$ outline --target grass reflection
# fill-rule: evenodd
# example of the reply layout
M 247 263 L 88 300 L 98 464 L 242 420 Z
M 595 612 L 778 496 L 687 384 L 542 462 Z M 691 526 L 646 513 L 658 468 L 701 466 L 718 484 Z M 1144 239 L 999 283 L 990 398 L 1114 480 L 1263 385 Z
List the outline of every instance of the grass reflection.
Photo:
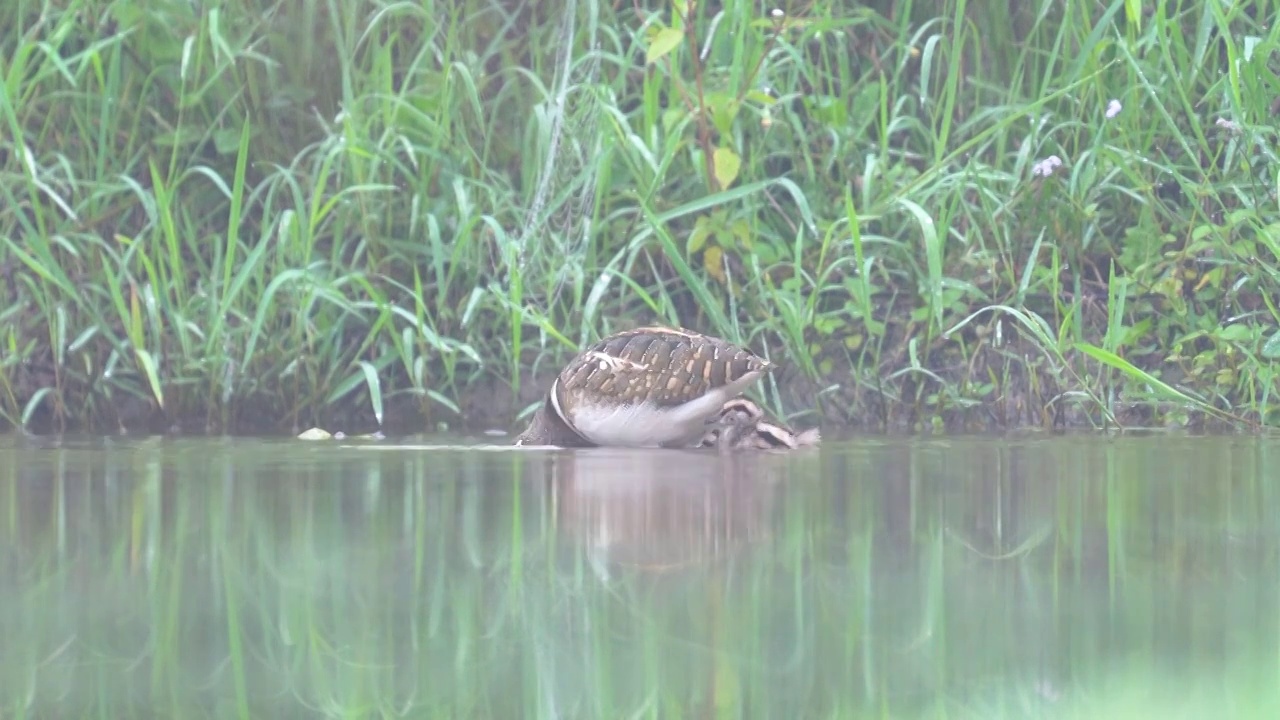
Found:
M 1272 717 L 1280 710 L 1277 502 L 1272 442 L 1238 438 L 1061 439 L 1018 441 L 859 441 L 801 455 L 723 458 L 705 453 L 369 451 L 294 443 L 192 441 L 7 447 L 0 451 L 0 637 L 0 713 L 5 717 L 975 717 Z

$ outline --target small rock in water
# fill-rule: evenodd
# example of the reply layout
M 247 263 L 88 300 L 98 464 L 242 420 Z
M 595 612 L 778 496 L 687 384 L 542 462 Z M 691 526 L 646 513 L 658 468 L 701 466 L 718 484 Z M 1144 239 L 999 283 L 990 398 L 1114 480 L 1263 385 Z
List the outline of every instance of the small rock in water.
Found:
M 307 430 L 297 436 L 299 439 L 308 440 L 318 440 L 329 439 L 333 436 L 328 432 L 319 428 L 314 427 Z

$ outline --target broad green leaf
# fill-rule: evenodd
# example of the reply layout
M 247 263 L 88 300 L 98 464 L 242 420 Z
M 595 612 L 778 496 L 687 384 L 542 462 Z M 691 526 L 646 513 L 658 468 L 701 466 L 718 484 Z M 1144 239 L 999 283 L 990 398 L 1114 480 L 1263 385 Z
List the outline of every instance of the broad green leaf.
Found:
M 243 133 L 242 128 L 226 128 L 214 131 L 214 146 L 218 153 L 224 155 L 234 155 L 241 143 Z
M 848 113 L 844 98 L 828 95 L 815 95 L 807 98 L 808 110 L 822 123 L 829 128 L 842 127 L 848 124 Z
M 737 177 L 741 164 L 739 156 L 731 149 L 722 147 L 715 149 L 713 159 L 717 183 L 720 189 L 727 189 Z
M 697 220 L 688 240 L 687 247 L 687 253 L 691 256 L 701 250 L 706 244 L 707 240 L 713 232 L 711 224 L 706 216 L 701 216 Z
M 734 98 L 727 93 L 717 92 L 707 93 L 705 100 L 705 104 L 709 112 L 713 125 L 721 135 L 729 135 L 738 110 L 738 106 Z
M 1269 338 L 1263 346 L 1261 353 L 1264 358 L 1271 359 L 1280 359 L 1280 330 Z
M 1125 0 L 1125 11 L 1127 24 L 1134 28 L 1135 36 L 1141 33 L 1141 27 L 1142 14 L 1141 9 L 1142 3 L 1138 0 Z
M 1251 339 L 1253 335 L 1253 328 L 1244 323 L 1235 323 L 1218 329 L 1217 335 L 1218 339 L 1226 341 L 1241 342 Z
M 652 64 L 675 49 L 680 43 L 683 38 L 683 33 L 679 30 L 672 28 L 665 28 L 654 33 L 646 53 L 646 64 Z

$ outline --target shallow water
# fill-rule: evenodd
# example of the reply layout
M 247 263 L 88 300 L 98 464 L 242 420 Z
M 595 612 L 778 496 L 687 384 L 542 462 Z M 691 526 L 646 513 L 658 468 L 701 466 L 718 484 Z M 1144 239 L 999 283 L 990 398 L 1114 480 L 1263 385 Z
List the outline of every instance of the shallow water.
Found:
M 385 443 L 219 440 L 0 440 L 0 717 L 448 717 L 452 718 L 909 717 L 1278 717 L 1280 708 L 1280 442 L 1251 438 L 1069 437 L 1037 439 L 853 440 L 797 454 L 721 457 L 711 452 L 484 452 Z

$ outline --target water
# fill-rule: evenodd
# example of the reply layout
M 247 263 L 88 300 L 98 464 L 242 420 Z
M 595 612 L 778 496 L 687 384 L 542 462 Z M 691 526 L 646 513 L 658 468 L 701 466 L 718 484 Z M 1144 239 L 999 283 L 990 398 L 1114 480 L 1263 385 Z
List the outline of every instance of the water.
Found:
M 1271 718 L 1280 712 L 1280 442 L 1250 438 L 1073 438 L 1010 440 L 855 440 L 800 454 L 721 458 L 713 453 L 475 451 L 293 441 L 168 440 L 0 441 L 0 717 L 865 718 Z

